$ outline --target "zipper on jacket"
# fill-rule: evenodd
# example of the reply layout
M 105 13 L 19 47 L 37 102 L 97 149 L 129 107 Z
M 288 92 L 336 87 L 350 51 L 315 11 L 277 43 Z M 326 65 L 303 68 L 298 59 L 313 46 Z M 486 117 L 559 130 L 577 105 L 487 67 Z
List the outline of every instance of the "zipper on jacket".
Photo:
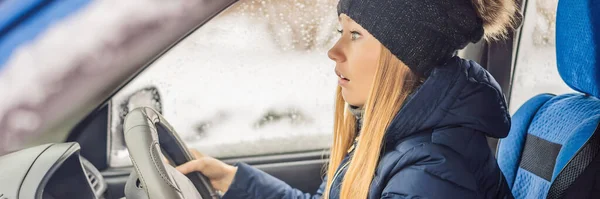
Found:
M 333 187 L 333 185 L 336 179 L 339 175 L 343 169 L 349 165 L 350 161 L 349 160 L 344 164 L 342 165 L 334 175 L 332 181 L 331 186 L 330 184 L 329 190 L 328 199 L 331 199 L 331 191 Z
M 348 161 L 345 162 L 334 174 L 331 185 L 330 184 L 329 190 L 328 199 L 331 199 L 331 189 L 333 188 L 333 184 L 343 169 L 347 167 L 349 164 L 351 159 L 350 158 L 350 157 L 354 151 L 359 138 L 357 137 L 356 137 L 353 144 L 352 145 L 348 150 L 347 153 L 349 157 Z

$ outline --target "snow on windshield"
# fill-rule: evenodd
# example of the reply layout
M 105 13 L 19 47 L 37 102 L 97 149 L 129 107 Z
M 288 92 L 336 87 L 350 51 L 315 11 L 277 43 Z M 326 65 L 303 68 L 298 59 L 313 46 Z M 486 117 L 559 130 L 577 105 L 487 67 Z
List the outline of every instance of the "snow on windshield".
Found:
M 189 146 L 215 157 L 230 157 L 325 149 L 330 144 L 331 138 L 336 78 L 334 72 L 334 62 L 328 59 L 327 51 L 336 39 L 337 15 L 335 9 L 336 2 L 331 0 L 297 1 L 262 1 L 246 0 L 238 3 L 192 34 L 162 57 L 116 95 L 111 102 L 112 117 L 111 126 L 112 141 L 111 166 L 122 166 L 131 165 L 122 138 L 122 118 L 130 110 L 138 106 L 150 106 L 162 111 L 165 117 Z M 146 96 L 146 101 L 137 99 Z

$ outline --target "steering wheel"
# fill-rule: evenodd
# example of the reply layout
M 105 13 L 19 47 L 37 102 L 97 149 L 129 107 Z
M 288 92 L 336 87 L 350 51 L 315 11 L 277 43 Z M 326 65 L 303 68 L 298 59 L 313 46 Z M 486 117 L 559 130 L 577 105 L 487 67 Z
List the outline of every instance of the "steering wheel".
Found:
M 124 131 L 125 141 L 139 181 L 140 186 L 147 194 L 150 199 L 157 198 L 189 199 L 185 191 L 197 191 L 202 199 L 215 199 L 219 197 L 207 178 L 199 172 L 193 172 L 187 175 L 188 181 L 179 173 L 170 165 L 163 161 L 165 156 L 170 162 L 176 165 L 180 165 L 185 163 L 194 159 L 194 158 L 189 152 L 187 147 L 170 125 L 158 112 L 151 108 L 147 107 L 143 107 L 132 110 L 125 119 L 124 126 Z M 192 194 L 197 197 L 197 193 Z M 193 186 L 189 185 L 190 181 Z

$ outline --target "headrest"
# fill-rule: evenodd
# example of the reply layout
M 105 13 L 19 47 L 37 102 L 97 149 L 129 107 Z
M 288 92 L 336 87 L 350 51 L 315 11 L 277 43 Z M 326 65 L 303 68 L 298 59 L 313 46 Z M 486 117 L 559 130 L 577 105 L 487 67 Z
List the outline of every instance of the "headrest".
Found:
M 563 80 L 572 88 L 576 90 L 593 96 L 600 97 L 600 56 L 599 52 L 600 40 L 600 1 L 592 0 L 560 0 L 558 5 L 556 23 L 556 47 L 558 71 Z

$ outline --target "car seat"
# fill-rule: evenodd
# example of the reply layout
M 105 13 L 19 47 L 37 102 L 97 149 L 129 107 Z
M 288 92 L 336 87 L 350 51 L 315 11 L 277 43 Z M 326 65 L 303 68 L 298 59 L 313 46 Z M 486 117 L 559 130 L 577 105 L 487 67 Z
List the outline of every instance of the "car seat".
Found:
M 593 181 L 598 181 L 598 167 L 600 167 L 598 155 L 600 148 L 598 124 L 600 120 L 600 65 L 599 61 L 600 55 L 598 49 L 600 42 L 600 2 L 592 0 L 560 0 L 558 5 L 556 23 L 556 47 L 558 71 L 565 83 L 578 92 L 565 95 L 541 94 L 532 98 L 519 108 L 512 118 L 512 125 L 508 137 L 500 141 L 498 152 L 498 163 L 505 176 L 515 198 L 562 198 L 570 194 L 581 194 L 576 197 L 590 197 L 592 193 L 589 186 L 596 186 Z M 570 186 L 575 183 L 579 185 Z

